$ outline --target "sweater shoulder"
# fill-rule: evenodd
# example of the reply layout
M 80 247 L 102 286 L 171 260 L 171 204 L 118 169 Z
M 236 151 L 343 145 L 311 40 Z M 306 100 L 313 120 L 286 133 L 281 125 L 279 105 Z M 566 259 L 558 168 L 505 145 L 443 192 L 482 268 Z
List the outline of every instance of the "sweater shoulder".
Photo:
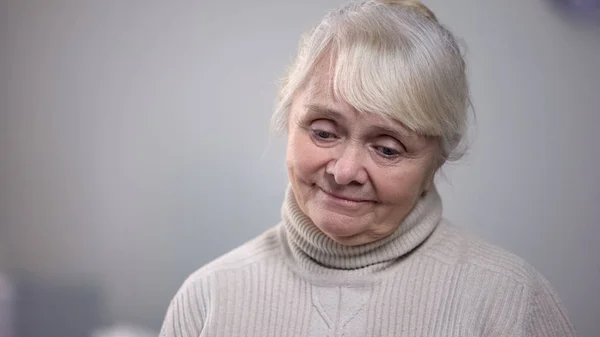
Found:
M 443 220 L 423 247 L 423 255 L 447 265 L 452 269 L 458 270 L 461 276 L 459 282 L 472 293 L 477 292 L 483 295 L 471 297 L 493 302 L 512 301 L 512 308 L 518 308 L 519 317 L 515 322 L 530 336 L 576 336 L 573 326 L 570 322 L 563 304 L 555 290 L 547 279 L 529 263 L 519 256 L 488 242 L 467 230 L 452 225 L 447 220 Z M 476 307 L 480 307 L 477 303 L 470 303 Z M 513 314 L 506 312 L 509 316 Z
M 451 265 L 468 265 L 482 271 L 489 273 L 494 273 L 526 286 L 535 283 L 541 275 L 531 264 L 521 257 L 487 241 L 466 229 L 455 226 L 448 221 L 444 219 L 427 244 L 429 248 L 425 250 L 425 254 L 430 257 Z
M 279 225 L 269 229 L 260 235 L 210 262 L 190 274 L 179 288 L 170 303 L 160 333 L 160 337 L 183 336 L 198 336 L 204 328 L 205 320 L 214 302 L 213 297 L 219 287 L 227 287 L 233 279 L 235 286 L 239 286 L 240 276 L 247 271 L 247 268 L 260 263 L 262 267 L 277 264 L 277 252 L 280 251 L 279 230 Z
M 239 246 L 204 265 L 189 275 L 183 285 L 197 282 L 219 273 L 231 271 L 240 271 L 258 262 L 273 261 L 278 255 L 281 248 L 279 236 L 279 232 L 280 224 L 267 230 L 253 239 Z

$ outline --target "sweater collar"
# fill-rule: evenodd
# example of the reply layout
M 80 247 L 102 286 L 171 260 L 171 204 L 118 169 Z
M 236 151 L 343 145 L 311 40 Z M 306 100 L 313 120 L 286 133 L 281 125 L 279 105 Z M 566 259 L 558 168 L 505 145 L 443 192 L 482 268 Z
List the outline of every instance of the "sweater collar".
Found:
M 368 244 L 356 246 L 347 246 L 337 243 L 320 231 L 306 215 L 302 212 L 290 187 L 288 186 L 282 208 L 282 216 L 284 240 L 299 267 L 313 271 L 354 270 L 361 270 L 367 272 L 373 272 L 383 270 L 392 263 L 412 251 L 427 239 L 441 220 L 442 214 L 442 201 L 435 187 L 421 198 L 403 221 L 396 231 L 384 238 Z

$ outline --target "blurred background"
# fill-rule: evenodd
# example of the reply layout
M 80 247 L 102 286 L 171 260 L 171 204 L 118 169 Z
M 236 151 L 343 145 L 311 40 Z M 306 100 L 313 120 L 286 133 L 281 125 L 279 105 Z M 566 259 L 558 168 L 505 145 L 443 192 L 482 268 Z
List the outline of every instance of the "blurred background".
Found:
M 326 11 L 346 2 L 338 0 L 270 1 L 46 0 L 0 0 L 0 337 L 61 336 L 91 336 L 95 329 L 123 324 L 157 333 L 170 300 L 186 276 L 204 264 L 276 224 L 287 179 L 284 163 L 284 139 L 268 140 L 268 125 L 280 76 L 294 55 L 300 34 L 319 21 Z M 580 336 L 600 336 L 600 140 L 600 21 L 586 13 L 578 13 L 549 0 L 429 0 L 425 2 L 466 45 L 477 124 L 470 153 L 462 162 L 446 166 L 438 185 L 444 198 L 446 218 L 527 259 L 551 281 L 565 304 Z

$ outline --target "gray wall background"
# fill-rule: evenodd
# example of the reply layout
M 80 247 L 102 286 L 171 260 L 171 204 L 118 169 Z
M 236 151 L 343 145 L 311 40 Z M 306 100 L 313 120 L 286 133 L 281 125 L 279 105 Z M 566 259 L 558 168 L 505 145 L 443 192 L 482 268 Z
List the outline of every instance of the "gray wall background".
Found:
M 272 110 L 277 80 L 294 54 L 299 35 L 342 1 L 145 1 L 2 0 L 0 8 L 0 267 L 21 269 L 48 280 L 102 284 L 108 319 L 158 327 L 170 298 L 186 276 L 201 265 L 253 237 L 278 221 L 280 204 L 287 179 L 284 164 L 284 138 L 268 144 L 268 121 Z M 467 45 L 477 125 L 470 155 L 462 162 L 448 166 L 439 182 L 448 219 L 527 259 L 553 282 L 581 336 L 600 336 L 600 243 L 600 143 L 597 138 L 600 120 L 600 23 L 575 20 L 554 10 L 549 1 L 537 0 L 430 0 L 425 2 Z

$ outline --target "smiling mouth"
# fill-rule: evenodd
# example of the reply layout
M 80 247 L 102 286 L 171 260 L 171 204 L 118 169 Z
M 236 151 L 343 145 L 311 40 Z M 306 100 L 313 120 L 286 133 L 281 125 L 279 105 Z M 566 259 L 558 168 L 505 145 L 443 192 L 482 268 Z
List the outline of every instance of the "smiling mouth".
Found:
M 330 197 L 334 198 L 340 201 L 351 204 L 357 204 L 373 202 L 373 200 L 365 199 L 354 198 L 337 195 L 337 194 L 329 192 L 319 187 L 322 192 Z

